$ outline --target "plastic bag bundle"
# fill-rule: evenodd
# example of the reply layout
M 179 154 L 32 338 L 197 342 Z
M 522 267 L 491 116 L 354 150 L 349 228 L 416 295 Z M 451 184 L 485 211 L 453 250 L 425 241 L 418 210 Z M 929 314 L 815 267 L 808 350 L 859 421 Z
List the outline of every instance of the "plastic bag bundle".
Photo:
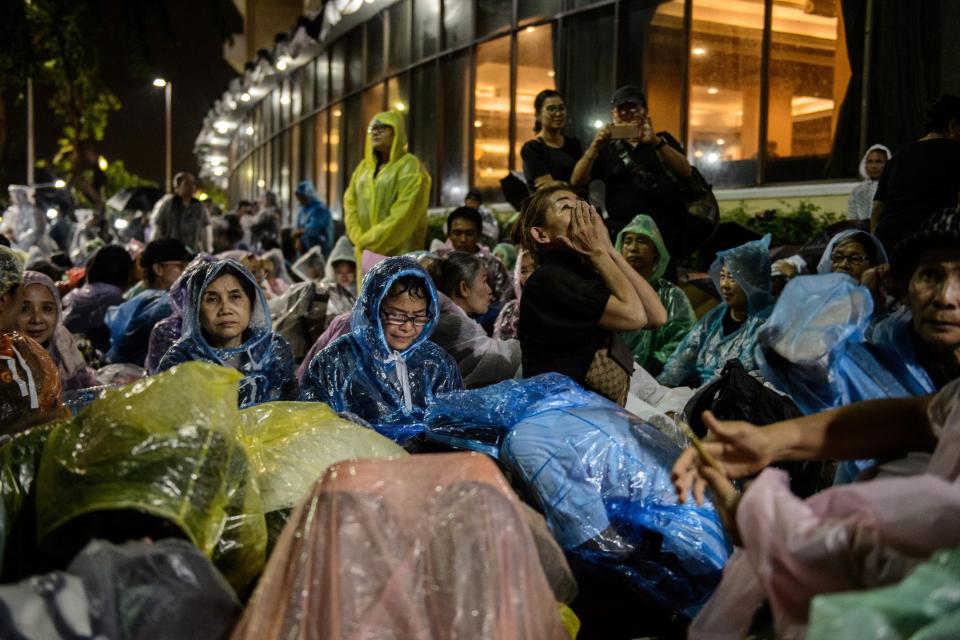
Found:
M 367 460 L 334 464 L 294 513 L 232 638 L 240 639 L 452 640 L 456 638 L 495 638 L 503 640 L 568 638 L 546 579 L 520 504 L 491 460 L 475 454 L 415 455 L 397 460 Z
M 37 528 L 42 547 L 62 553 L 77 551 L 75 542 L 97 537 L 119 540 L 183 535 L 214 561 L 235 588 L 241 589 L 258 574 L 265 560 L 266 530 L 258 487 L 248 465 L 246 453 L 234 430 L 240 418 L 236 403 L 239 372 L 205 363 L 188 363 L 179 368 L 116 390 L 108 390 L 72 421 L 59 425 L 49 436 L 42 453 L 37 482 Z
M 100 541 L 91 542 L 72 562 L 67 571 L 35 576 L 20 583 L 0 587 L 0 638 L 109 638 L 117 640 L 173 640 L 226 638 L 241 609 L 230 587 L 204 557 L 191 545 L 179 540 L 164 540 L 153 544 L 133 543 L 117 546 Z
M 960 628 L 960 548 L 936 552 L 928 562 L 920 565 L 897 585 L 873 590 L 841 593 L 817 596 L 811 603 L 810 622 L 806 636 L 809 640 L 828 639 L 843 637 L 852 640 L 883 638 L 889 640 L 909 639 L 928 640 L 956 637 Z
M 56 365 L 43 347 L 31 339 L 16 332 L 0 333 L 0 434 L 13 434 L 33 426 L 66 415 L 61 405 L 61 381 Z
M 313 484 L 331 464 L 350 459 L 377 458 L 394 458 L 408 455 L 399 445 L 370 429 L 358 426 L 339 417 L 325 404 L 310 402 L 272 402 L 255 406 L 240 412 L 241 417 L 239 434 L 261 491 L 263 508 L 266 513 L 294 507 L 310 489 Z
M 678 505 L 670 478 L 670 468 L 681 450 L 668 436 L 614 404 L 583 389 L 561 375 L 549 374 L 522 381 L 510 381 L 483 389 L 442 395 L 427 415 L 428 436 L 449 444 L 487 451 L 500 439 L 499 458 L 513 471 L 542 510 L 553 533 L 563 549 L 593 564 L 621 573 L 652 602 L 666 609 L 689 612 L 706 600 L 718 582 L 729 551 L 720 519 L 712 506 Z M 462 417 L 459 428 L 452 419 L 457 413 Z

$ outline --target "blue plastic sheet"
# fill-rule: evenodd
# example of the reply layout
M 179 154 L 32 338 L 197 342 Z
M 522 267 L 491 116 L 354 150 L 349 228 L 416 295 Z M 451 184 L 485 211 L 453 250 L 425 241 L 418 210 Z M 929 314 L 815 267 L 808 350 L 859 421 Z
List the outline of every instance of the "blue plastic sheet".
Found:
M 543 512 L 552 532 L 565 551 L 590 563 L 621 574 L 651 602 L 666 609 L 692 614 L 718 584 L 729 550 L 722 525 L 713 506 L 678 505 L 670 478 L 670 469 L 681 449 L 664 434 L 611 402 L 585 390 L 560 374 L 548 374 L 525 380 L 513 380 L 482 389 L 441 395 L 428 411 L 426 421 L 428 439 L 495 455 L 518 478 Z

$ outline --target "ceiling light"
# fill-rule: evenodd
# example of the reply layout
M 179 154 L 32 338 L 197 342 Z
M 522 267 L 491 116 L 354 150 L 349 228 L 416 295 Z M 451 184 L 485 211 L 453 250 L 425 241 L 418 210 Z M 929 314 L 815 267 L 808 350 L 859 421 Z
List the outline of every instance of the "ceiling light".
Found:
M 692 54 L 696 56 L 702 56 L 706 54 L 707 52 L 706 48 L 700 47 L 694 47 L 691 51 Z
M 706 90 L 708 94 L 713 95 L 718 94 L 720 90 L 716 87 L 710 87 Z
M 251 99 L 251 95 L 247 92 L 245 92 L 240 95 L 240 98 L 241 102 L 249 102 Z

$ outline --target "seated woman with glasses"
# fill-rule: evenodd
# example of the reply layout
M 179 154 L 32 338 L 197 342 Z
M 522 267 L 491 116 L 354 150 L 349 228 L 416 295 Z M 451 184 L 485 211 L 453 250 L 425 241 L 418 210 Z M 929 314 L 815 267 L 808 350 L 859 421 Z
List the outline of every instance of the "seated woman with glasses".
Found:
M 878 238 L 868 232 L 857 230 L 847 230 L 839 233 L 832 238 L 826 247 L 818 266 L 818 274 L 841 273 L 848 275 L 871 292 L 874 304 L 874 318 L 878 319 L 883 316 L 887 305 L 887 291 L 892 291 L 894 286 L 890 279 L 887 254 Z
M 564 135 L 563 130 L 567 121 L 567 110 L 563 98 L 559 92 L 550 89 L 539 92 L 534 101 L 535 115 L 534 132 L 538 134 L 536 138 L 525 143 L 521 150 L 524 175 L 531 191 L 560 183 L 569 183 L 573 169 L 583 153 L 582 143 L 576 137 Z
M 428 339 L 438 322 L 440 307 L 437 292 L 429 275 L 412 258 L 392 257 L 379 263 L 364 276 L 360 295 L 352 311 L 351 332 L 334 341 L 314 357 L 301 381 L 301 400 L 326 402 L 335 412 L 352 414 L 373 426 L 376 430 L 404 445 L 422 431 L 422 422 L 427 406 L 436 394 L 462 389 L 461 375 L 456 363 L 447 353 Z

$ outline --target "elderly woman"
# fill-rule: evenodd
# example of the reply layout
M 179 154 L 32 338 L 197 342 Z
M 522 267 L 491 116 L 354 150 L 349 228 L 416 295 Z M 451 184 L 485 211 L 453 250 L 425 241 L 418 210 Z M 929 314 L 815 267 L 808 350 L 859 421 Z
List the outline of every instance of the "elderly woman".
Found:
M 481 387 L 514 377 L 520 368 L 520 343 L 514 339 L 504 340 L 489 337 L 475 318 L 485 315 L 490 307 L 492 295 L 484 263 L 474 254 L 456 251 L 431 262 L 429 272 L 440 294 L 440 318 L 432 338 L 434 342 L 454 357 L 459 365 L 465 388 Z
M 892 155 L 891 151 L 885 146 L 881 144 L 874 144 L 867 150 L 862 159 L 859 168 L 859 174 L 863 181 L 853 189 L 848 200 L 847 218 L 851 220 L 869 220 L 872 212 L 874 197 L 885 166 Z
M 351 320 L 351 332 L 338 338 L 317 354 L 309 364 L 301 382 L 301 400 L 325 402 L 338 412 L 349 412 L 374 426 L 380 432 L 403 444 L 423 431 L 422 422 L 428 404 L 436 394 L 462 389 L 462 380 L 456 362 L 429 338 L 438 323 L 440 312 L 439 299 L 431 278 L 413 259 L 402 257 L 392 257 L 380 262 L 366 274 Z
M 34 271 L 24 271 L 22 288 L 20 294 L 20 308 L 16 322 L 16 329 L 42 345 L 50 354 L 57 366 L 64 390 L 74 390 L 100 385 L 94 373 L 88 366 L 77 346 L 74 337 L 63 325 L 63 314 L 60 297 L 55 284 L 48 276 Z
M 620 335 L 633 353 L 634 361 L 653 375 L 658 375 L 671 355 L 696 322 L 696 316 L 687 296 L 681 289 L 663 277 L 671 258 L 656 224 L 650 216 L 639 214 L 617 236 L 615 247 L 633 268 L 652 285 L 667 312 L 667 323 L 655 329 L 625 332 Z
M 514 230 L 515 240 L 536 253 L 537 269 L 526 283 L 521 301 L 518 334 L 521 343 L 524 377 L 530 377 L 551 371 L 566 375 L 582 385 L 623 406 L 626 401 L 633 364 L 632 356 L 617 332 L 661 326 L 668 317 L 655 291 L 615 249 L 599 213 L 567 188 L 546 186 L 527 199 Z
M 668 387 L 688 386 L 698 387 L 708 382 L 719 374 L 728 360 L 739 359 L 747 372 L 758 373 L 758 365 L 754 355 L 758 330 L 772 313 L 774 299 L 771 294 L 771 267 L 769 257 L 770 235 L 719 253 L 709 271 L 723 301 L 700 319 L 666 363 L 657 381 Z
M 240 387 L 239 403 L 242 408 L 268 401 L 296 399 L 297 393 L 293 356 L 286 341 L 272 330 L 270 316 L 265 297 L 253 275 L 234 260 L 219 260 L 198 266 L 186 281 L 186 297 L 183 309 L 182 336 L 165 354 L 158 368 L 162 371 L 184 362 L 198 360 L 234 368 L 245 375 Z

